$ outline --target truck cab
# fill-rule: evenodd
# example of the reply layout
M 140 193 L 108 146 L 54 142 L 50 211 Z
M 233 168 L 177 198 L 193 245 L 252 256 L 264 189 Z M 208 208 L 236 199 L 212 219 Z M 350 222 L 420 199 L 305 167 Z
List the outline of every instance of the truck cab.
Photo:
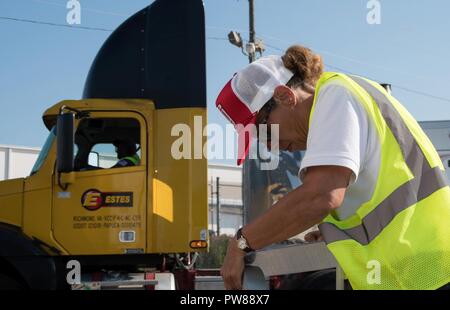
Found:
M 30 177 L 24 180 L 23 222 L 10 223 L 21 227 L 26 235 L 37 238 L 63 254 L 70 255 L 97 255 L 163 253 L 180 253 L 192 251 L 190 243 L 196 240 L 206 241 L 206 186 L 196 180 L 206 180 L 206 160 L 175 160 L 171 154 L 171 145 L 176 137 L 171 137 L 171 127 L 180 122 L 189 124 L 195 116 L 202 115 L 204 111 L 192 109 L 156 111 L 152 102 L 143 100 L 108 100 L 90 99 L 77 101 L 64 101 L 48 109 L 44 114 L 45 125 L 49 130 L 49 135 Z M 73 168 L 66 172 L 57 171 L 56 117 L 63 106 L 79 111 L 74 114 L 74 145 Z M 140 161 L 136 166 L 115 167 L 99 158 L 92 160 L 100 150 L 114 150 L 113 141 L 126 138 L 136 144 Z M 174 193 L 190 194 L 190 199 Z M 42 218 L 41 214 L 47 214 L 47 219 Z
M 82 100 L 65 100 L 54 105 L 43 113 L 43 123 L 50 132 L 29 177 L 0 182 L 0 286 L 12 280 L 26 288 L 57 288 L 65 285 L 66 263 L 72 260 L 80 261 L 83 270 L 146 268 L 156 270 L 172 268 L 176 257 L 192 252 L 207 251 L 208 242 L 207 161 L 205 157 L 173 157 L 173 145 L 180 133 L 172 129 L 179 124 L 194 130 L 194 119 L 199 117 L 206 122 L 206 90 L 203 5 L 201 1 L 186 2 L 181 0 L 171 1 L 158 0 L 125 21 L 106 41 L 94 61 L 86 81 Z M 114 142 L 123 139 L 135 146 L 137 160 L 133 165 L 118 167 L 99 154 L 105 152 L 114 153 Z M 179 58 L 172 38 L 173 34 L 186 41 L 185 49 L 189 60 Z M 184 141 L 194 144 L 194 136 L 189 136 Z M 207 138 L 201 137 L 203 146 Z

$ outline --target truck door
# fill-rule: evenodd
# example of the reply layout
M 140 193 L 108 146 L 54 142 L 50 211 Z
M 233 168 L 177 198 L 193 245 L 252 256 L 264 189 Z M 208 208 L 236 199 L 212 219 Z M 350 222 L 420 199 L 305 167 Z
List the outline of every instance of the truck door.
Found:
M 75 135 L 75 181 L 64 190 L 58 185 L 57 174 L 55 173 L 53 187 L 52 226 L 54 237 L 71 255 L 88 255 L 138 253 L 144 253 L 146 244 L 147 174 L 147 149 L 146 122 L 139 114 L 130 112 L 93 112 L 88 118 L 84 118 L 79 121 Z M 125 158 L 117 165 L 118 159 L 115 150 L 118 141 L 127 141 L 130 150 L 126 151 L 133 153 L 133 144 L 136 155 L 130 154 L 120 155 Z

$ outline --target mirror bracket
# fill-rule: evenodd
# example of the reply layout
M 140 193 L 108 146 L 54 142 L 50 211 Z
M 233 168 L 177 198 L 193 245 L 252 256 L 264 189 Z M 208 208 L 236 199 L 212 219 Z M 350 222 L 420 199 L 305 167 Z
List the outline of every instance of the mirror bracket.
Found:
M 85 118 L 90 116 L 90 112 L 88 111 L 83 111 L 64 105 L 62 105 L 59 110 L 59 114 L 64 114 L 64 111 L 67 111 L 74 112 L 75 116 L 76 119 L 80 119 Z
M 75 183 L 75 174 L 72 170 L 72 172 L 64 173 L 65 172 L 58 173 L 58 184 L 60 188 L 64 191 L 66 191 L 69 186 L 70 185 Z

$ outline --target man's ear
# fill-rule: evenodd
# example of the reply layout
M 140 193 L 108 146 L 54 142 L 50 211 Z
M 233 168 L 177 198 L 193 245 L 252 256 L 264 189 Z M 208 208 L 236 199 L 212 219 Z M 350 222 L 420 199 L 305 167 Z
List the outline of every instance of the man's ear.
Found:
M 296 106 L 297 102 L 297 98 L 294 92 L 287 86 L 283 85 L 279 85 L 274 89 L 274 93 L 273 97 L 276 103 L 279 104 L 283 105 L 292 109 Z

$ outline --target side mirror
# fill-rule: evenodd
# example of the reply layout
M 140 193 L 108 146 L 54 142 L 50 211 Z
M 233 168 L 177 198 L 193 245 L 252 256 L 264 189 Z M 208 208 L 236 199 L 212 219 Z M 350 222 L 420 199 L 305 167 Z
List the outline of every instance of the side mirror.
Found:
M 92 151 L 89 154 L 88 160 L 88 164 L 91 166 L 99 167 L 100 165 L 100 156 L 98 152 Z
M 58 115 L 57 120 L 57 169 L 58 173 L 63 173 L 72 172 L 74 168 L 74 114 L 73 113 L 66 113 Z

